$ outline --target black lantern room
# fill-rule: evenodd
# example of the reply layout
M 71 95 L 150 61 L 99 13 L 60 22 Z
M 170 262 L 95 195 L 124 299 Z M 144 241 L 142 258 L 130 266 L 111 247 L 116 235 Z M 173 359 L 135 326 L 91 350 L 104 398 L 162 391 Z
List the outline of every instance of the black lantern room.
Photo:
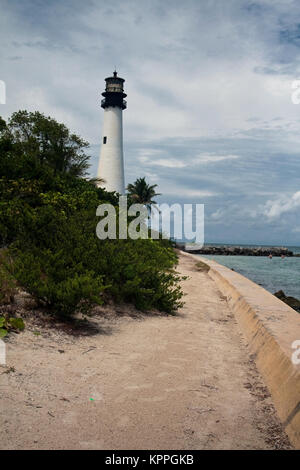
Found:
M 113 77 L 109 77 L 105 79 L 106 85 L 105 92 L 102 93 L 102 96 L 105 98 L 101 100 L 101 107 L 106 108 L 111 106 L 115 107 L 113 106 L 120 107 L 122 110 L 127 108 L 127 103 L 124 98 L 127 96 L 124 92 L 123 87 L 124 79 L 117 76 L 116 70 L 113 74 Z

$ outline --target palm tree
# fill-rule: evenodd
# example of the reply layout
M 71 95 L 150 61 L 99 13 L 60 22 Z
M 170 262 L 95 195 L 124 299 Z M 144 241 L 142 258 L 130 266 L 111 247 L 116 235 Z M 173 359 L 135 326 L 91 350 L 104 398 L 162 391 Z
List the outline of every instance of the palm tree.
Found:
M 91 178 L 87 179 L 88 183 L 89 183 L 97 187 L 98 187 L 104 184 L 105 182 L 106 184 L 106 180 L 100 177 L 93 177 L 95 178 Z
M 152 185 L 148 185 L 144 177 L 137 179 L 134 183 L 127 186 L 127 191 L 133 202 L 145 205 L 149 212 L 152 204 L 155 208 L 156 201 L 153 200 L 153 198 L 160 195 L 160 193 L 156 193 L 155 189 L 158 185 L 156 184 Z

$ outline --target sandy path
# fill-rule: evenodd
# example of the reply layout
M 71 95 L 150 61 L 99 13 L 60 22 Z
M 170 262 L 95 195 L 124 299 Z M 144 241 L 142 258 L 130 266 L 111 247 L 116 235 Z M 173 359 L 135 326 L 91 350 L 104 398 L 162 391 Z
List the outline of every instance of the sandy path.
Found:
M 33 334 L 34 328 L 28 328 L 26 332 L 11 339 L 7 348 L 7 368 L 0 368 L 0 397 L 1 428 L 0 448 L 35 449 L 216 449 L 260 449 L 288 447 L 288 442 L 279 424 L 271 401 L 252 360 L 227 303 L 207 274 L 196 271 L 192 260 L 181 255 L 179 271 L 191 277 L 184 284 L 186 305 L 177 317 L 145 317 L 139 320 L 127 317 L 104 323 L 103 334 L 84 337 L 73 337 L 48 331 L 39 336 Z

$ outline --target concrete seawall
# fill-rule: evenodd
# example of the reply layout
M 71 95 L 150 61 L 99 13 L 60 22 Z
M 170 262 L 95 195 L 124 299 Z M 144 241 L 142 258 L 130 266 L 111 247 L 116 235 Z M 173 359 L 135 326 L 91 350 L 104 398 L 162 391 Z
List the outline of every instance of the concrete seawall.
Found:
M 300 448 L 300 366 L 293 363 L 292 356 L 295 351 L 292 347 L 293 342 L 300 339 L 300 315 L 295 311 L 270 293 L 245 277 L 214 261 L 191 254 L 183 253 L 183 255 L 191 257 L 198 261 L 200 260 L 210 266 L 209 276 L 215 281 L 222 294 L 226 296 L 230 307 L 235 315 L 240 327 L 248 342 L 250 351 L 254 355 L 257 366 L 272 396 L 278 414 L 292 443 L 296 448 Z

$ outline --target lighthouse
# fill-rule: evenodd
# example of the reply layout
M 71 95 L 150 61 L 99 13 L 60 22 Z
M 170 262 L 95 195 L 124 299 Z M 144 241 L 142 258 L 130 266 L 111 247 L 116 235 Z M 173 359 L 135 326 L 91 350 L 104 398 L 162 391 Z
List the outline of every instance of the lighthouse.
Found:
M 124 92 L 123 86 L 125 79 L 118 77 L 116 70 L 111 77 L 105 78 L 106 86 L 105 90 L 102 94 L 101 106 L 104 110 L 103 131 L 97 177 L 104 181 L 99 184 L 109 191 L 115 191 L 121 194 L 125 193 L 124 170 L 123 143 L 122 112 L 128 106 L 124 98 L 127 96 Z

